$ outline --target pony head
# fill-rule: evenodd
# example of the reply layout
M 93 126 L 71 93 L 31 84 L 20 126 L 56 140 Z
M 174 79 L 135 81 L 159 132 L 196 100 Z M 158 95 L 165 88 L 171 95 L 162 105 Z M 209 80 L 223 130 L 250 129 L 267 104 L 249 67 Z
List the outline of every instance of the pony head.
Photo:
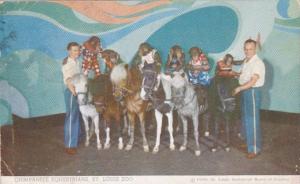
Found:
M 86 76 L 82 74 L 75 74 L 72 78 L 72 84 L 74 85 L 76 94 L 77 94 L 78 104 L 80 105 L 84 105 L 89 101 L 88 96 L 88 81 L 87 76 Z
M 143 100 L 147 100 L 151 97 L 153 92 L 157 90 L 160 83 L 160 79 L 159 75 L 156 70 L 156 66 L 152 64 L 148 65 L 145 65 L 142 70 L 142 74 L 143 78 L 141 88 L 140 96 Z
M 173 79 L 171 81 L 171 95 L 172 101 L 177 107 L 184 103 L 184 99 L 186 94 L 187 87 L 189 84 L 186 78 L 182 75 L 178 73 L 175 73 Z

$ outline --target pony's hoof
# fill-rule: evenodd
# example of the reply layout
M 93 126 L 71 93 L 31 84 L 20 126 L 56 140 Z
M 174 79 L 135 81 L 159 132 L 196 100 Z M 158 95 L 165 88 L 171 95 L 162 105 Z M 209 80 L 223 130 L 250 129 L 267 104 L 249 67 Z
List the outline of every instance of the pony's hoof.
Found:
M 217 148 L 213 148 L 212 147 L 211 152 L 213 152 L 213 153 L 217 151 Z
M 181 152 L 186 150 L 186 146 L 181 146 L 179 150 L 180 152 L 181 150 Z
M 204 136 L 207 137 L 211 134 L 207 131 L 206 131 Z
M 147 145 L 143 146 L 144 152 L 149 152 L 149 147 L 150 146 Z
M 175 145 L 173 144 L 171 145 L 169 146 L 171 147 L 169 147 L 171 151 L 174 151 L 175 149 Z
M 102 149 L 101 143 L 100 145 L 97 145 L 97 149 L 100 150 Z
M 131 150 L 133 146 L 128 144 L 128 146 L 127 144 L 125 150 L 128 151 L 130 151 Z
M 230 152 L 230 147 L 226 147 L 225 150 L 226 152 Z
M 119 143 L 118 145 L 118 149 L 121 150 L 122 150 L 124 146 L 123 143 Z
M 157 146 L 155 146 L 152 152 L 154 154 L 158 153 L 159 149 L 159 147 Z
M 110 144 L 105 144 L 104 147 L 104 149 L 109 149 L 110 148 Z
M 196 156 L 200 156 L 201 152 L 200 150 L 196 150 L 195 153 Z
M 85 142 L 85 146 L 88 147 L 89 146 L 89 142 Z

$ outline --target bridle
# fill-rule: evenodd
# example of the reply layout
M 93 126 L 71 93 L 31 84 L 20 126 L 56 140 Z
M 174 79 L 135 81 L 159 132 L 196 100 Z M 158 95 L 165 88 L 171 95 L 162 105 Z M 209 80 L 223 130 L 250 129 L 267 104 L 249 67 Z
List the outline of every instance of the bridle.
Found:
M 76 92 L 77 96 L 80 95 L 84 95 L 84 96 L 87 100 L 86 99 L 85 103 L 80 103 L 79 106 L 87 105 L 89 103 L 88 100 L 88 91 L 84 92 Z
M 154 66 L 155 68 L 155 65 L 151 64 L 147 64 L 149 65 L 145 65 L 142 71 L 143 79 L 142 86 L 141 88 L 146 92 L 146 96 L 150 98 L 154 98 L 153 96 L 153 92 L 155 87 L 157 84 L 157 79 L 158 71 L 157 73 L 153 67 Z

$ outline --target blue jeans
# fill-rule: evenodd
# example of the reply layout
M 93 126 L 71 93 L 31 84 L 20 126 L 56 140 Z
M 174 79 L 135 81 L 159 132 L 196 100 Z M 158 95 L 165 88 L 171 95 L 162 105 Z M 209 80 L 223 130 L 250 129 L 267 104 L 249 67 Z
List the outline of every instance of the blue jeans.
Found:
M 66 108 L 66 113 L 64 125 L 64 143 L 66 148 L 76 148 L 78 144 L 78 141 L 80 133 L 80 115 L 79 106 L 77 101 L 77 97 L 72 95 L 72 94 L 69 89 L 65 89 L 64 93 Z
M 242 119 L 242 136 L 246 138 L 248 153 L 253 153 L 258 154 L 261 150 L 261 137 L 260 116 L 261 94 L 261 90 L 258 86 L 258 88 L 251 88 L 242 92 L 241 97 Z

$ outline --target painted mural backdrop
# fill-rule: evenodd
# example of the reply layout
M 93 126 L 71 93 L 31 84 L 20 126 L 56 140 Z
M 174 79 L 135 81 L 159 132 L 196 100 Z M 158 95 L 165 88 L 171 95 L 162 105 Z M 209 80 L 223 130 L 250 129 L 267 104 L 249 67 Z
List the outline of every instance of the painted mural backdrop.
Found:
M 243 59 L 243 42 L 250 37 L 255 38 L 257 34 L 261 34 L 262 49 L 260 53 L 267 67 L 267 80 L 264 88 L 262 108 L 270 110 L 300 113 L 299 97 L 300 93 L 300 8 L 298 0 L 220 1 L 216 2 L 187 0 L 183 1 L 175 0 L 153 1 L 84 1 L 79 2 L 63 1 L 35 2 L 1 2 L 0 8 L 0 120 L 2 124 L 12 122 L 11 113 L 24 118 L 63 113 L 65 109 L 63 93 L 64 87 L 62 80 L 61 61 L 66 55 L 66 46 L 68 42 L 74 41 L 82 43 L 92 35 L 98 35 L 102 40 L 104 48 L 115 49 L 127 63 L 131 62 L 140 43 L 147 41 L 157 48 L 165 62 L 169 47 L 175 44 L 180 44 L 186 53 L 191 46 L 200 46 L 208 55 L 212 64 L 226 53 L 232 53 L 236 59 Z M 212 76 L 215 69 L 211 69 Z

